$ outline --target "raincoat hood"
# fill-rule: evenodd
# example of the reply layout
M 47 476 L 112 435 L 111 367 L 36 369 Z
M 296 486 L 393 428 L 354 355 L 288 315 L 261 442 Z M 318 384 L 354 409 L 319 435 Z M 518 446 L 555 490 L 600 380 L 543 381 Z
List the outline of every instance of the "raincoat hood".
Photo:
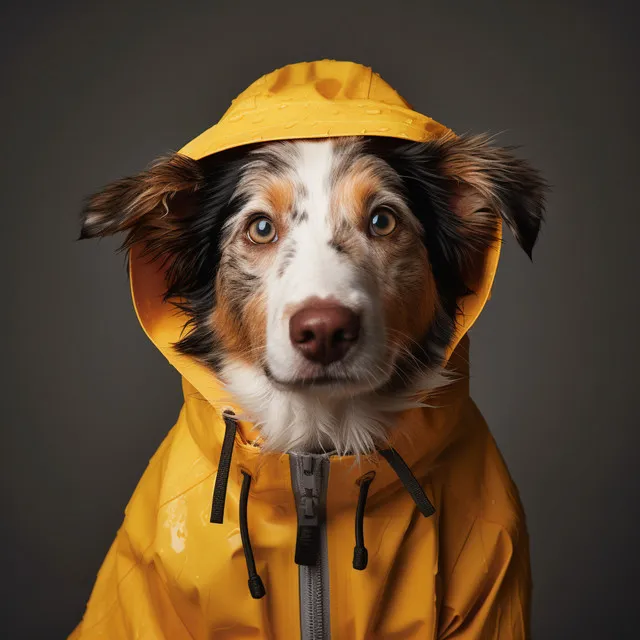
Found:
M 524 638 L 527 621 L 528 559 L 523 517 L 517 493 L 480 413 L 468 396 L 468 332 L 488 299 L 498 263 L 502 227 L 474 279 L 474 292 L 460 300 L 456 332 L 445 358 L 449 367 L 464 375 L 439 394 L 435 404 L 402 412 L 391 436 L 389 450 L 365 458 L 265 453 L 251 443 L 252 424 L 228 417 L 245 413 L 209 369 L 173 349 L 188 319 L 162 298 L 166 288 L 163 268 L 142 255 L 142 248 L 134 244 L 129 253 L 130 287 L 136 314 L 146 335 L 182 376 L 184 403 L 177 422 L 152 459 L 131 500 L 124 521 L 100 571 L 84 618 L 71 638 L 116 637 L 190 638 L 293 637 L 314 638 L 483 638 L 509 620 L 501 637 Z M 416 111 L 374 71 L 357 63 L 324 60 L 289 65 L 261 77 L 235 99 L 219 122 L 182 147 L 179 152 L 196 160 L 229 148 L 272 140 L 366 135 L 399 138 L 419 142 L 452 133 L 447 127 Z M 322 504 L 320 546 L 324 554 L 313 568 L 298 560 L 305 495 L 313 496 L 309 509 Z M 366 532 L 369 559 L 354 557 L 353 532 L 356 513 L 356 539 Z M 256 564 L 266 587 L 266 597 L 255 582 Z M 245 557 L 252 599 L 247 592 Z M 317 598 L 304 594 L 316 588 Z
M 365 135 L 389 137 L 421 142 L 452 133 L 450 129 L 430 118 L 417 112 L 385 81 L 368 67 L 352 62 L 323 60 L 289 65 L 265 75 L 253 83 L 234 100 L 219 122 L 182 147 L 180 153 L 197 160 L 214 153 L 234 147 L 273 140 Z M 242 413 L 232 398 L 226 397 L 214 374 L 191 358 L 180 355 L 171 345 L 179 340 L 187 318 L 162 298 L 166 285 L 163 271 L 141 257 L 141 248 L 134 246 L 130 252 L 130 280 L 132 296 L 138 318 L 146 334 L 172 365 L 214 406 L 233 408 Z M 494 243 L 488 248 L 479 272 L 473 275 L 474 291 L 460 301 L 455 333 L 445 357 L 446 362 L 476 320 L 489 297 L 500 254 L 502 225 L 499 221 Z

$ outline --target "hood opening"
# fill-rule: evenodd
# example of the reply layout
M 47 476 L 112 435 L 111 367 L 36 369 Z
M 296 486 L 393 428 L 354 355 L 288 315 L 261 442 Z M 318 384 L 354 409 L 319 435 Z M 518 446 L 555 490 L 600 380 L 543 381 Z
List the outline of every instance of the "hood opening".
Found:
M 368 135 L 388 137 L 418 142 L 453 134 L 448 128 L 428 117 L 412 110 L 407 102 L 378 75 L 369 68 L 355 63 L 330 60 L 293 64 L 269 73 L 255 82 L 236 98 L 219 122 L 183 147 L 179 152 L 197 160 L 222 150 L 272 140 Z M 159 261 L 151 262 L 138 242 L 129 249 L 129 270 L 131 293 L 137 317 L 146 335 L 180 373 L 220 414 L 227 409 L 239 415 L 243 412 L 212 372 L 194 359 L 180 354 L 171 346 L 182 337 L 187 317 L 170 302 L 162 300 L 166 288 L 164 268 Z M 456 330 L 445 354 L 446 364 L 476 320 L 489 297 L 499 258 L 502 235 L 502 223 L 498 222 L 494 241 L 478 262 L 478 268 L 471 279 L 474 292 L 460 299 L 456 321 Z M 247 442 L 251 442 L 257 434 L 249 423 L 240 420 L 239 431 Z M 457 366 L 464 375 L 465 364 L 461 360 Z

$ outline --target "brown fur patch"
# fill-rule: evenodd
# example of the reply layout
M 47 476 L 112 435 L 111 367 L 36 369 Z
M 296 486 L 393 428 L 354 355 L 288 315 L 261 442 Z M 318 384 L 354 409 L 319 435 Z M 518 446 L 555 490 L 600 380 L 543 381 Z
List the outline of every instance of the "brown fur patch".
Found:
M 399 348 L 405 352 L 415 347 L 423 337 L 431 324 L 435 315 L 437 296 L 435 281 L 432 274 L 424 247 L 414 247 L 412 261 L 399 261 L 397 271 L 405 272 L 396 279 L 383 284 L 382 296 L 388 343 Z
M 267 331 L 266 310 L 266 301 L 265 296 L 261 293 L 256 293 L 248 302 L 245 309 L 244 322 L 244 328 L 248 338 L 249 349 L 246 349 L 243 355 L 247 362 L 254 364 L 261 362 L 266 349 L 266 335 Z
M 88 199 L 82 213 L 83 221 L 81 238 L 110 235 L 121 231 L 132 230 L 133 237 L 127 241 L 128 245 L 142 238 L 151 245 L 161 237 L 166 238 L 166 233 L 175 230 L 174 219 L 183 211 L 189 208 L 187 200 L 189 196 L 200 188 L 203 178 L 201 169 L 197 162 L 178 153 L 156 160 L 148 169 L 135 176 L 116 181 Z
M 292 211 L 295 205 L 295 187 L 292 181 L 284 177 L 274 176 L 269 182 L 269 184 L 264 194 L 265 198 L 269 204 L 274 218 L 280 225 L 284 225 L 288 216 Z
M 266 301 L 261 292 L 257 291 L 241 302 L 241 310 L 234 307 L 234 293 L 229 290 L 228 281 L 223 277 L 218 277 L 219 288 L 218 303 L 213 311 L 212 323 L 216 335 L 224 352 L 240 360 L 253 364 L 260 362 L 264 353 L 266 342 Z
M 331 196 L 331 206 L 329 218 L 330 224 L 337 229 L 345 221 L 365 232 L 368 224 L 369 204 L 376 193 L 382 187 L 380 178 L 376 175 L 368 159 L 360 157 L 356 159 L 347 174 L 337 177 Z
M 224 352 L 240 355 L 246 351 L 248 344 L 247 336 L 244 335 L 242 323 L 239 323 L 237 318 L 224 294 L 224 291 L 220 291 L 217 304 L 213 312 L 212 323 L 217 338 Z

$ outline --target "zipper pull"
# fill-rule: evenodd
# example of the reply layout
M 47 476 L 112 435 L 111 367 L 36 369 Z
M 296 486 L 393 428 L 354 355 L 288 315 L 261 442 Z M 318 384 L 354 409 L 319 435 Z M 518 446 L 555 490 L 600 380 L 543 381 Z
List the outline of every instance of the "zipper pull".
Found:
M 295 557 L 295 561 L 298 565 L 315 566 L 317 561 L 320 545 L 319 509 L 320 491 L 320 480 L 315 470 L 315 461 L 313 456 L 302 456 L 301 494 L 297 509 L 298 524 Z

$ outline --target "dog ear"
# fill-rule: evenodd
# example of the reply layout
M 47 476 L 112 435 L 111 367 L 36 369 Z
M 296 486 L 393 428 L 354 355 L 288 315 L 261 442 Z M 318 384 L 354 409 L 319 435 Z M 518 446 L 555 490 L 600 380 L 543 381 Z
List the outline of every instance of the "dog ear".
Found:
M 438 173 L 449 182 L 447 191 L 451 199 L 450 206 L 464 222 L 470 236 L 477 232 L 481 235 L 491 227 L 493 218 L 499 215 L 511 230 L 519 244 L 530 258 L 538 236 L 545 209 L 545 195 L 549 187 L 538 171 L 527 162 L 514 156 L 511 148 L 493 147 L 488 136 L 463 136 L 448 136 L 436 141 L 438 164 Z
M 143 238 L 148 242 L 175 229 L 176 221 L 190 207 L 193 194 L 202 186 L 203 176 L 199 163 L 178 153 L 157 159 L 149 168 L 136 176 L 124 178 L 109 185 L 86 200 L 81 216 L 81 231 L 79 239 L 108 236 L 123 231 L 129 231 L 125 246 Z

